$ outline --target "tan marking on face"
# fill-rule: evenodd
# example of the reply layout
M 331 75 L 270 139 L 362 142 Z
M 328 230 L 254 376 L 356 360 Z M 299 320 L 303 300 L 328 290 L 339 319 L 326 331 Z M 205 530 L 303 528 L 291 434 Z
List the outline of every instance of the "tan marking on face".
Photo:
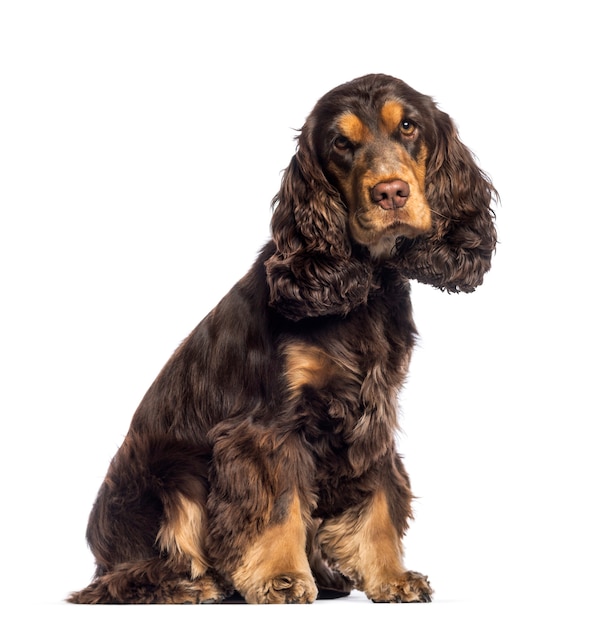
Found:
M 375 594 L 380 587 L 401 576 L 404 571 L 402 560 L 402 546 L 401 537 L 392 524 L 385 494 L 379 490 L 373 496 L 369 504 L 360 510 L 351 510 L 332 520 L 324 521 L 318 533 L 317 538 L 327 559 L 334 564 L 338 570 L 356 582 L 358 588 L 369 594 Z
M 314 600 L 317 592 L 310 570 L 306 550 L 306 525 L 302 515 L 300 500 L 295 491 L 283 523 L 269 525 L 261 534 L 256 537 L 246 551 L 240 565 L 232 575 L 233 583 L 249 602 L 275 601 L 278 597 L 283 601 L 283 593 L 276 592 L 275 585 L 271 586 L 271 581 L 290 577 L 295 581 L 301 581 L 294 586 L 300 589 L 299 593 L 305 593 L 309 602 Z
M 426 163 L 428 155 L 426 145 L 423 144 L 420 149 L 415 164 L 415 170 L 416 176 L 419 186 L 420 190 L 423 194 L 425 190 L 426 170 Z
M 356 114 L 347 112 L 340 116 L 337 124 L 340 132 L 354 144 L 362 144 L 370 138 L 371 134 L 369 130 Z
M 208 570 L 208 565 L 205 560 L 203 552 L 204 535 L 206 528 L 206 515 L 202 505 L 193 501 L 182 495 L 178 495 L 176 500 L 165 511 L 165 520 L 162 524 L 157 537 L 157 542 L 160 548 L 168 553 L 171 559 L 187 559 L 190 565 L 192 579 L 202 575 Z
M 380 117 L 384 131 L 390 136 L 398 127 L 404 116 L 404 109 L 401 103 L 393 100 L 384 103 L 380 111 Z
M 402 145 L 389 141 L 385 150 L 382 148 L 375 158 L 365 159 L 354 164 L 353 188 L 348 192 L 348 197 L 353 198 L 350 215 L 350 225 L 352 236 L 357 242 L 368 246 L 375 257 L 389 254 L 397 236 L 414 237 L 429 231 L 432 224 L 431 211 L 425 196 L 425 185 L 427 149 L 422 145 L 415 161 Z M 403 207 L 395 210 L 385 210 L 374 203 L 371 197 L 371 191 L 378 183 L 392 181 L 399 178 L 409 185 L 410 195 Z
M 301 343 L 293 343 L 286 348 L 286 380 L 292 397 L 298 395 L 302 387 L 308 385 L 317 388 L 322 388 L 335 372 L 336 366 L 328 357 L 325 351 L 320 348 Z
M 367 246 L 373 258 L 384 258 L 391 255 L 398 237 L 414 237 L 427 233 L 432 227 L 431 209 L 426 199 L 425 190 L 427 147 L 423 143 L 414 158 L 394 134 L 406 114 L 400 101 L 390 100 L 383 104 L 379 113 L 379 127 L 376 138 L 372 131 L 356 114 L 349 112 L 342 114 L 338 120 L 338 129 L 348 139 L 361 148 L 356 151 L 351 169 L 343 168 L 331 161 L 328 168 L 335 177 L 349 211 L 350 234 L 355 242 Z M 371 191 L 378 183 L 394 181 L 396 179 L 402 180 L 409 186 L 410 194 L 403 207 L 387 210 L 377 205 L 371 197 Z

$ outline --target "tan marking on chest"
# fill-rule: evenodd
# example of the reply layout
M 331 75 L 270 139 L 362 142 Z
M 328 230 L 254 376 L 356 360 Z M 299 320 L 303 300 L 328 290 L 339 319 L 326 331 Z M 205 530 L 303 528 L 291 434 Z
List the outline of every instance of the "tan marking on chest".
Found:
M 293 343 L 286 348 L 286 377 L 291 396 L 296 396 L 304 386 L 311 386 L 315 388 L 322 388 L 337 371 L 338 367 L 328 356 L 325 351 L 320 348 L 301 343 Z

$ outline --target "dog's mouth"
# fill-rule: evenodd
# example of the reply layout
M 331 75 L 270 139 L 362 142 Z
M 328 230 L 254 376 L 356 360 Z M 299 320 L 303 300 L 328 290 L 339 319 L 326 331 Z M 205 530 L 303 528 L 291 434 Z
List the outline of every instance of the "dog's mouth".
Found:
M 392 250 L 396 241 L 400 237 L 413 238 L 428 232 L 431 227 L 431 212 L 425 200 L 416 199 L 411 203 L 407 203 L 401 208 L 385 209 L 377 205 L 370 205 L 357 210 L 350 222 L 352 236 L 357 243 L 367 246 L 372 252 L 376 249 L 378 257 L 382 255 L 384 250 Z

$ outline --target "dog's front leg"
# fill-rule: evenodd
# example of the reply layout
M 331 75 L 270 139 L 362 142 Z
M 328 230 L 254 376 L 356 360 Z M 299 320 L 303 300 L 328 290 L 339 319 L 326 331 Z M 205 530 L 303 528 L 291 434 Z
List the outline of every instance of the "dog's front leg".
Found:
M 310 506 L 304 485 L 313 474 L 311 460 L 305 454 L 304 447 L 289 434 L 281 436 L 251 421 L 245 421 L 234 425 L 224 425 L 225 433 L 221 433 L 213 447 L 213 467 L 211 493 L 208 501 L 211 528 L 210 551 L 214 556 L 215 567 L 249 603 L 311 603 L 317 598 L 317 588 L 310 569 L 307 552 L 307 524 L 310 517 Z
M 317 538 L 326 557 L 332 563 L 374 602 L 430 602 L 432 591 L 426 577 L 419 573 L 405 570 L 402 559 L 402 531 L 391 519 L 387 492 L 381 488 L 374 492 L 362 502 L 336 517 L 325 521 L 320 528 Z
M 295 492 L 288 496 L 289 501 L 286 512 L 281 520 L 269 523 L 249 540 L 241 560 L 232 573 L 232 582 L 249 603 L 309 603 L 314 601 L 317 595 L 317 589 L 310 568 L 306 552 L 306 530 L 301 511 L 299 495 Z

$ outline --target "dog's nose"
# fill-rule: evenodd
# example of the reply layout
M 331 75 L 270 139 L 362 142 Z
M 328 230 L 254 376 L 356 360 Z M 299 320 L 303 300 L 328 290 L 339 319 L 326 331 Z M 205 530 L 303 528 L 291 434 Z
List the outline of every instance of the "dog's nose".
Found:
M 372 201 L 377 204 L 382 208 L 386 210 L 398 209 L 404 206 L 410 194 L 410 190 L 409 186 L 406 182 L 399 179 L 396 179 L 391 181 L 378 183 L 371 189 L 370 193 Z

